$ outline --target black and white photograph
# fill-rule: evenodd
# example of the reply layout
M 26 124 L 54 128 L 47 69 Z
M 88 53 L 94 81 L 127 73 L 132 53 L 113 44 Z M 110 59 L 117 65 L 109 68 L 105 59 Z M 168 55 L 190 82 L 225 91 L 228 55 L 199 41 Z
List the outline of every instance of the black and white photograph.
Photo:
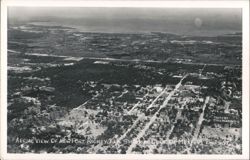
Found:
M 243 122 L 243 115 L 248 121 L 249 115 L 247 103 L 243 103 L 244 93 L 249 94 L 249 86 L 243 86 L 243 75 L 250 70 L 243 71 L 244 59 L 243 48 L 244 43 L 243 32 L 243 9 L 231 7 L 189 7 L 123 7 L 47 6 L 7 6 L 6 46 L 6 113 L 0 112 L 6 116 L 6 154 L 72 154 L 76 155 L 87 154 L 106 155 L 104 154 L 163 155 L 222 155 L 233 156 L 242 155 L 244 150 L 250 150 L 242 144 L 249 137 L 243 136 L 243 126 L 249 129 L 249 122 Z

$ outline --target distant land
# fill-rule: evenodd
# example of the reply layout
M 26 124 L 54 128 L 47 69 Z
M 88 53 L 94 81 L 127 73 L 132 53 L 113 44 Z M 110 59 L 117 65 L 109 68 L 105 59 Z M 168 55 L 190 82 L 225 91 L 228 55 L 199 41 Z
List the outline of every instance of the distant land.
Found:
M 47 25 L 68 26 L 77 29 L 82 32 L 116 33 L 139 33 L 158 32 L 171 33 L 180 35 L 199 36 L 214 36 L 233 33 L 242 31 L 241 19 L 241 9 L 167 9 L 161 8 L 157 9 L 151 8 L 98 8 L 59 8 L 38 8 L 32 9 L 21 7 L 13 7 L 9 9 L 9 23 L 11 24 L 24 21 L 25 22 L 39 22 L 39 24 Z

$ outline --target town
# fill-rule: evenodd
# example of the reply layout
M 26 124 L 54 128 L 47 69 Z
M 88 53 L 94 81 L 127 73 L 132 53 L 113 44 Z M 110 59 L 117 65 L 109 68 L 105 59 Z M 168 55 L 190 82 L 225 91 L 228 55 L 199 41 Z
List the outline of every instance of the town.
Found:
M 41 25 L 34 23 L 10 25 L 8 29 L 8 152 L 19 153 L 59 153 L 112 154 L 242 154 L 242 148 L 242 98 L 241 33 L 230 34 L 213 37 L 190 37 L 158 32 L 132 34 L 80 32 L 71 27 Z M 31 139 L 49 142 L 53 139 L 53 143 L 33 143 L 29 141 L 21 143 L 16 143 L 16 138 L 23 139 Z

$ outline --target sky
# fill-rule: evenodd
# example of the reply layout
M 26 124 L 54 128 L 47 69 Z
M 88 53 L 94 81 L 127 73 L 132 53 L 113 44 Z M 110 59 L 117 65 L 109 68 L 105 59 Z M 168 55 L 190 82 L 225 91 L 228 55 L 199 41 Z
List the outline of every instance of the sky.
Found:
M 109 8 L 67 7 L 10 7 L 8 10 L 8 19 L 12 22 L 17 20 L 48 21 L 61 25 L 71 26 L 77 28 L 81 31 L 102 32 L 164 32 L 187 35 L 215 35 L 241 31 L 242 25 L 241 9 L 231 8 L 226 9 L 218 8 L 220 9 L 210 8 L 161 8 Z

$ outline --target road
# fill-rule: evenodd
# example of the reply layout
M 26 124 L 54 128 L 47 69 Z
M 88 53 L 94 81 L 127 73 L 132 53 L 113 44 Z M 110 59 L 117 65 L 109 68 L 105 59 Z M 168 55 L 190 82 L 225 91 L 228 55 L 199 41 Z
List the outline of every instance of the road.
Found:
M 202 73 L 204 70 L 206 66 L 206 63 L 201 70 L 200 73 L 200 77 L 202 74 Z
M 116 142 L 116 145 L 119 145 L 121 141 L 122 140 L 123 140 L 130 131 L 136 126 L 138 122 L 144 118 L 146 116 L 143 114 L 139 116 L 136 120 L 137 121 L 134 121 L 133 125 L 120 137 L 119 138 Z
M 177 121 L 181 116 L 182 110 L 180 109 L 179 108 L 175 119 L 175 124 Z M 171 134 L 172 134 L 173 131 L 175 126 L 173 124 L 170 130 L 167 135 L 167 141 L 169 139 Z
M 88 102 L 99 96 L 101 93 L 99 93 L 97 94 L 88 100 L 86 101 L 82 104 L 77 107 L 72 109 L 72 111 L 80 109 L 85 106 Z
M 110 58 L 106 57 L 108 58 L 89 57 L 82 57 L 78 56 L 80 57 L 64 56 L 60 55 L 48 54 L 50 55 L 46 55 L 44 56 L 56 57 L 73 58 L 78 58 L 94 60 L 112 61 L 125 62 L 136 62 L 153 63 L 170 63 L 168 62 L 172 60 L 168 58 L 167 60 L 149 60 L 133 59 L 124 59 Z M 199 65 L 216 66 L 239 66 L 241 65 L 229 64 L 210 63 L 208 64 L 209 63 L 193 62 L 182 62 L 180 63 L 175 63 L 178 64 L 186 64 Z M 29 53 L 27 54 L 37 56 L 43 56 L 43 54 Z
M 209 101 L 210 98 L 208 97 L 206 97 L 206 99 L 202 109 L 202 113 L 200 115 L 199 119 L 197 123 L 197 126 L 195 130 L 193 138 L 191 142 L 192 145 L 192 141 L 197 140 L 201 126 L 202 123 L 204 119 L 204 113 L 206 106 Z
M 132 152 L 132 150 L 136 145 L 140 139 L 141 138 L 143 137 L 148 129 L 153 123 L 156 120 L 157 116 L 157 115 L 160 111 L 162 109 L 167 106 L 168 103 L 171 98 L 174 94 L 179 88 L 180 87 L 182 82 L 188 75 L 189 74 L 186 74 L 175 87 L 175 89 L 169 93 L 169 94 L 163 103 L 157 111 L 153 116 L 150 120 L 146 125 L 142 131 L 141 129 L 141 131 L 133 141 L 131 145 L 129 147 L 126 153 L 127 153 L 127 154 Z M 161 92 L 162 95 L 165 91 L 166 93 L 166 88 Z M 154 102 L 153 100 L 152 104 Z
M 82 57 L 80 58 L 87 59 L 99 60 L 112 61 L 127 62 L 137 62 L 152 63 L 169 63 L 170 60 L 168 59 L 163 61 L 155 60 L 148 60 L 132 59 L 124 59 L 108 58 L 103 58 L 87 57 Z M 199 65 L 214 66 L 239 66 L 241 65 L 229 64 L 210 63 L 208 64 L 209 63 L 193 62 L 182 62 L 180 63 L 175 63 L 178 64 L 186 64 Z
M 116 144 L 118 145 L 122 139 L 126 137 L 127 133 L 135 127 L 139 120 L 140 120 L 144 117 L 146 116 L 143 114 L 141 115 L 136 119 L 131 127 L 117 140 Z M 166 86 L 164 90 L 152 101 L 148 108 L 151 106 L 153 106 L 155 102 L 159 99 L 159 97 L 165 93 L 167 91 L 168 87 Z M 129 113 L 135 108 L 139 105 L 140 102 L 137 102 L 134 106 L 128 113 Z M 148 93 L 143 96 L 145 97 L 149 94 Z
M 142 102 L 138 101 L 128 112 L 127 114 L 131 114 L 131 112 Z M 150 94 L 148 93 L 144 95 L 142 99 L 144 99 L 144 97 L 146 97 Z
M 197 123 L 197 126 L 194 132 L 194 136 L 193 136 L 191 141 L 190 143 L 190 147 L 184 150 L 187 151 L 189 154 L 190 152 L 190 148 L 191 150 L 192 144 L 195 142 L 193 141 L 197 141 L 199 134 L 202 122 L 203 122 L 204 118 L 204 112 L 206 108 L 207 104 L 209 101 L 210 97 L 206 97 L 206 99 L 202 109 L 202 113 L 200 115 L 199 119 Z

